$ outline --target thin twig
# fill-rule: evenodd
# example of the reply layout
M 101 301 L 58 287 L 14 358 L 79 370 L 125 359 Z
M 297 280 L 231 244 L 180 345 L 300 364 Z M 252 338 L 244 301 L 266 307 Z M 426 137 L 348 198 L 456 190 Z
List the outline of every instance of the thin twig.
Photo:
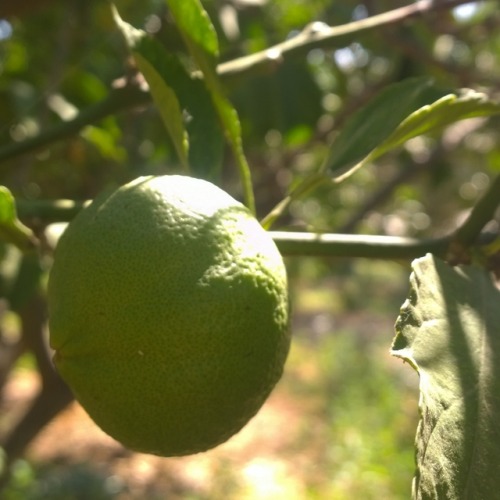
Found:
M 465 248 L 469 247 L 474 244 L 479 234 L 487 223 L 494 218 L 495 211 L 500 205 L 500 175 L 498 175 L 490 185 L 485 193 L 472 209 L 468 217 L 465 221 L 456 231 L 454 235 L 454 241 Z
M 263 67 L 275 67 L 276 63 L 289 56 L 303 55 L 313 49 L 339 46 L 343 46 L 351 40 L 354 35 L 360 35 L 368 31 L 402 23 L 425 15 L 431 12 L 437 12 L 441 10 L 448 10 L 465 3 L 471 0 L 452 0 L 437 2 L 433 0 L 422 0 L 412 4 L 380 14 L 339 26 L 330 27 L 323 23 L 314 22 L 308 26 L 297 36 L 259 52 L 220 64 L 218 68 L 220 74 L 226 77 L 238 76 L 249 71 L 256 71 Z
M 129 85 L 119 88 L 113 88 L 104 100 L 80 112 L 74 119 L 60 123 L 34 137 L 23 141 L 10 144 L 0 149 L 0 162 L 25 154 L 41 150 L 54 142 L 68 138 L 74 135 L 87 126 L 96 122 L 110 115 L 131 107 L 146 103 L 150 101 L 150 94 L 134 85 Z
M 354 233 L 359 225 L 369 212 L 373 211 L 378 208 L 389 200 L 399 186 L 409 183 L 412 179 L 430 171 L 437 161 L 442 153 L 441 143 L 432 153 L 429 159 L 425 163 L 420 164 L 410 160 L 402 166 L 386 184 L 381 184 L 372 194 L 365 197 L 364 201 L 345 223 L 338 228 L 338 231 L 342 233 Z
M 62 199 L 52 201 L 42 200 L 29 200 L 17 199 L 16 202 L 17 213 L 20 219 L 24 221 L 29 225 L 32 221 L 41 222 L 45 225 L 56 222 L 67 222 L 73 219 L 76 215 L 88 202 Z

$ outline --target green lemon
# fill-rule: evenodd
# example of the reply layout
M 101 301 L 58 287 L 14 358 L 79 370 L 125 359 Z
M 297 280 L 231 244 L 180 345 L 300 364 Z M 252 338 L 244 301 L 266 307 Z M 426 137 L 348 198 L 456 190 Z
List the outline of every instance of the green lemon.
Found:
M 185 455 L 206 450 L 220 444 L 242 428 L 260 408 L 281 376 L 290 344 L 287 280 L 283 260 L 272 239 L 245 207 L 213 184 L 186 176 L 140 177 L 107 196 L 98 197 L 71 222 L 58 243 L 48 285 L 50 339 L 56 367 L 86 411 L 103 430 L 130 449 L 165 456 Z

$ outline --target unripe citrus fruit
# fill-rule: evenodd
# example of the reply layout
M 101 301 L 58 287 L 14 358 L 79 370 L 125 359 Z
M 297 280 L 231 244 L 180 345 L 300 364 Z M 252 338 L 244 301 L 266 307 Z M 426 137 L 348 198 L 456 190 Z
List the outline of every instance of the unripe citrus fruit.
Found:
M 262 405 L 281 375 L 289 347 L 287 279 L 282 258 L 271 238 L 246 208 L 212 183 L 184 176 L 141 177 L 106 196 L 98 197 L 71 222 L 58 243 L 48 285 L 50 338 L 56 367 L 84 408 L 103 430 L 132 450 L 167 456 L 190 454 L 216 446 L 241 429 Z

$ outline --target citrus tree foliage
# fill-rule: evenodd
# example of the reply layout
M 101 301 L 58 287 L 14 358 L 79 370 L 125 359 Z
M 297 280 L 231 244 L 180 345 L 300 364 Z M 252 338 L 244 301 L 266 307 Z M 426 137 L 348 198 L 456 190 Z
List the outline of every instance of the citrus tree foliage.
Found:
M 271 233 L 284 255 L 363 257 L 409 261 L 431 254 L 414 262 L 410 295 L 399 316 L 393 353 L 409 362 L 420 374 L 422 419 L 417 432 L 417 472 L 414 484 L 415 498 L 489 498 L 498 486 L 499 424 L 496 376 L 499 296 L 491 277 L 499 273 L 500 144 L 498 140 L 500 63 L 498 52 L 500 19 L 496 1 L 468 4 L 463 1 L 391 3 L 393 10 L 374 2 L 205 0 L 89 1 L 54 1 L 0 3 L 0 178 L 0 236 L 3 241 L 2 295 L 13 310 L 22 312 L 45 300 L 40 290 L 44 266 L 54 244 L 45 229 L 49 223 L 69 221 L 87 199 L 141 175 L 180 172 L 213 181 L 246 203 Z M 7 465 L 21 454 L 33 436 L 71 399 L 55 374 L 41 340 L 40 328 L 25 329 L 19 345 L 5 352 L 0 380 L 4 380 L 23 349 L 33 349 L 44 383 L 31 411 L 3 441 Z

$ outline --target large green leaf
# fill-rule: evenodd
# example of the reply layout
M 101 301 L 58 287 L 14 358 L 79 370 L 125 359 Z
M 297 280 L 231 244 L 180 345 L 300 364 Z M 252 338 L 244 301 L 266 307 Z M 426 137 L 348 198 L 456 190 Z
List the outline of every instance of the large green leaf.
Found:
M 352 115 L 333 142 L 324 166 L 326 172 L 335 177 L 342 177 L 353 169 L 357 168 L 361 161 L 391 135 L 401 122 L 417 109 L 443 96 L 443 92 L 435 89 L 432 85 L 432 80 L 426 77 L 410 78 L 391 85 L 383 90 L 365 106 Z
M 224 134 L 219 121 L 218 115 L 210 95 L 203 81 L 198 79 L 186 79 L 185 84 L 178 89 L 178 96 L 185 105 L 189 116 L 186 127 L 189 137 L 190 144 L 189 151 L 189 161 L 193 174 L 215 182 L 221 169 L 224 149 Z
M 409 297 L 402 307 L 396 326 L 396 334 L 391 353 L 410 363 L 418 371 L 420 378 L 420 400 L 421 420 L 418 427 L 416 442 L 417 471 L 413 487 L 413 497 L 417 499 L 480 500 L 498 498 L 500 490 L 500 476 L 498 469 L 500 462 L 500 292 L 495 286 L 488 271 L 474 267 L 451 267 L 430 255 L 414 261 Z
M 215 60 L 218 56 L 219 51 L 217 33 L 208 15 L 202 6 L 200 0 L 169 0 L 167 4 L 175 20 L 178 27 L 184 35 L 188 35 L 190 41 L 206 54 L 212 56 Z
M 163 106 L 160 100 L 155 99 L 157 105 L 160 109 L 165 123 L 173 119 L 174 129 L 172 133 L 177 135 L 179 142 L 183 140 L 182 145 L 188 150 L 185 158 L 193 174 L 213 180 L 220 169 L 223 154 L 224 136 L 220 126 L 218 115 L 210 94 L 203 81 L 197 78 L 192 78 L 176 56 L 167 52 L 153 39 L 148 37 L 142 39 L 134 52 L 135 59 L 139 60 L 149 58 L 153 65 L 145 75 L 150 85 L 156 81 L 159 86 L 168 88 L 172 96 L 171 103 L 175 98 L 176 105 L 174 111 L 167 105 Z M 141 72 L 146 67 L 139 65 Z
M 364 159 L 363 163 L 372 161 L 388 151 L 402 145 L 408 140 L 419 135 L 436 131 L 458 121 L 469 118 L 495 115 L 500 113 L 500 102 L 492 99 L 485 94 L 469 89 L 463 89 L 456 93 L 449 94 L 434 102 L 419 109 L 406 118 L 386 140 Z
M 169 78 L 168 63 L 163 57 L 162 49 L 157 43 L 149 39 L 145 31 L 135 28 L 121 19 L 116 8 L 112 6 L 114 19 L 135 59 L 137 66 L 148 83 L 151 94 L 171 138 L 180 161 L 184 168 L 188 171 L 188 139 L 184 124 L 184 119 L 181 106 L 171 84 L 167 83 Z
M 197 176 L 214 180 L 220 168 L 223 150 L 223 134 L 219 125 L 218 116 L 210 95 L 202 81 L 191 76 L 177 57 L 167 52 L 159 42 L 142 31 L 138 30 L 121 20 L 115 9 L 115 20 L 125 38 L 139 69 L 148 83 L 154 101 L 171 138 L 182 165 Z
M 20 222 L 17 216 L 15 200 L 9 189 L 4 186 L 0 186 L 0 240 L 16 245 L 20 249 L 24 251 L 32 250 L 37 244 L 37 239 L 31 230 Z
M 432 86 L 430 80 L 425 78 L 414 78 L 389 86 L 369 103 L 352 116 L 335 140 L 331 147 L 331 152 L 326 162 L 326 171 L 335 178 L 341 179 L 367 164 L 374 161 L 385 153 L 400 146 L 413 137 L 440 130 L 453 123 L 468 118 L 490 116 L 500 113 L 500 102 L 492 99 L 485 94 L 464 88 L 456 93 L 448 93 Z
M 255 212 L 255 206 L 250 169 L 244 154 L 241 133 L 241 125 L 236 111 L 223 92 L 216 70 L 216 58 L 218 54 L 218 44 L 215 30 L 207 14 L 198 0 L 183 0 L 182 2 L 174 0 L 166 0 L 191 56 L 196 63 L 203 75 L 205 84 L 209 92 L 222 125 L 227 139 L 238 165 L 242 182 L 246 205 Z

